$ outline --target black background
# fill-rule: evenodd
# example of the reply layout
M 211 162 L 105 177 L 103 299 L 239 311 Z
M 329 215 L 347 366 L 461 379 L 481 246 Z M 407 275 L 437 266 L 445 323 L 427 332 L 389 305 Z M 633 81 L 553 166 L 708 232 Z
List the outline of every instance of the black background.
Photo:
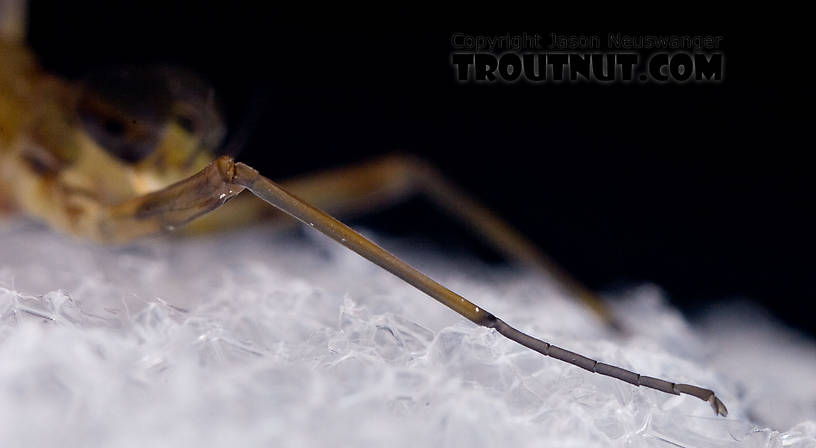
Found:
M 812 60 L 802 51 L 806 44 L 792 28 L 778 40 L 763 33 L 739 33 L 716 27 L 639 30 L 564 28 L 414 30 L 305 27 L 298 30 L 283 27 L 263 11 L 173 6 L 92 6 L 34 2 L 30 17 L 30 42 L 47 68 L 72 78 L 109 65 L 167 62 L 192 68 L 215 84 L 233 128 L 241 122 L 259 94 L 265 95 L 260 121 L 240 157 L 274 179 L 348 163 L 399 150 L 423 156 L 529 236 L 585 284 L 600 290 L 634 282 L 653 281 L 666 289 L 674 302 L 690 312 L 717 299 L 754 298 L 796 326 L 816 331 L 808 309 L 816 294 L 812 274 L 814 249 L 813 168 L 808 156 L 812 149 Z M 507 32 L 599 34 L 604 42 L 606 32 L 722 35 L 726 64 L 725 82 L 708 85 L 495 84 L 486 86 L 457 83 L 450 61 L 451 33 L 500 34 Z M 488 253 L 420 200 L 373 217 L 365 223 L 407 237 L 423 235 L 448 248 L 464 247 L 490 257 Z M 418 210 L 422 219 L 409 217 Z

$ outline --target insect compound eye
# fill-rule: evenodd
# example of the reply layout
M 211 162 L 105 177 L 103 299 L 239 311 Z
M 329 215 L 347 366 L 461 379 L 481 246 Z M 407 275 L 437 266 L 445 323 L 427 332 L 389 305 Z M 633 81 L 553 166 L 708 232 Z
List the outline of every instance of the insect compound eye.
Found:
M 109 119 L 104 122 L 104 131 L 111 136 L 123 136 L 125 133 L 125 124 L 118 120 L 114 119 Z
M 187 132 L 191 134 L 195 134 L 196 128 L 195 122 L 193 118 L 187 115 L 180 115 L 175 117 L 175 120 L 178 125 Z
M 223 122 L 210 85 L 187 70 L 165 66 L 111 69 L 97 73 L 83 79 L 81 96 L 78 105 L 78 115 L 89 135 L 103 148 L 112 155 L 126 162 L 134 163 L 146 158 L 155 152 L 166 135 L 167 126 L 172 123 L 198 141 L 204 149 L 215 149 L 223 136 Z
M 161 135 L 150 123 L 142 122 L 137 118 L 130 117 L 120 112 L 110 105 L 103 102 L 85 101 L 79 108 L 79 117 L 87 133 L 96 141 L 98 145 L 110 154 L 127 163 L 136 163 L 151 155 L 156 149 Z
M 157 149 L 170 109 L 166 89 L 161 82 L 134 70 L 119 69 L 100 72 L 83 80 L 82 93 L 77 104 L 77 114 L 85 130 L 99 146 L 112 155 L 127 163 L 136 163 L 151 155 Z

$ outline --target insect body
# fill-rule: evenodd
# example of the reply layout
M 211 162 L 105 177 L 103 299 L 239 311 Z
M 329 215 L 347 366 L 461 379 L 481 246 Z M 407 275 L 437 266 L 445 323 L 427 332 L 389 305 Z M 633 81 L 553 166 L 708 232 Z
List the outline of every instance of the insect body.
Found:
M 0 74 L 0 123 L 0 152 L 2 171 L 2 191 L 9 203 L 65 232 L 102 241 L 122 241 L 139 235 L 113 235 L 102 223 L 118 213 L 114 205 L 165 187 L 198 171 L 213 159 L 213 150 L 220 142 L 224 130 L 213 101 L 196 103 L 198 99 L 207 99 L 205 87 L 195 90 L 197 79 L 183 72 L 162 69 L 106 74 L 111 86 L 92 80 L 81 83 L 71 83 L 41 72 L 33 58 L 22 47 L 3 42 L 3 53 L 12 63 L 3 64 Z M 128 84 L 128 94 L 148 99 L 147 90 L 164 101 L 133 101 L 112 89 Z M 151 233 L 146 228 L 136 233 Z
M 650 377 L 596 361 L 522 333 L 483 308 L 439 284 L 315 206 L 331 205 L 334 199 L 346 198 L 342 208 L 353 209 L 361 204 L 354 197 L 371 199 L 372 191 L 385 197 L 422 189 L 465 221 L 479 222 L 478 230 L 507 252 L 540 265 L 553 266 L 498 219 L 421 164 L 408 159 L 391 158 L 362 167 L 282 186 L 262 176 L 258 171 L 227 156 L 214 157 L 224 133 L 212 92 L 200 81 L 182 71 L 163 69 L 117 72 L 76 84 L 43 72 L 19 38 L 7 37 L 0 44 L 5 63 L 0 65 L 0 189 L 6 208 L 16 207 L 62 231 L 103 242 L 122 242 L 186 225 L 216 209 L 246 189 L 269 204 L 325 234 L 467 318 L 533 350 L 596 373 L 677 395 L 687 394 L 709 402 L 717 414 L 727 415 L 726 408 L 711 390 Z M 245 209 L 249 217 L 258 203 Z M 156 100 L 146 92 L 160 92 Z

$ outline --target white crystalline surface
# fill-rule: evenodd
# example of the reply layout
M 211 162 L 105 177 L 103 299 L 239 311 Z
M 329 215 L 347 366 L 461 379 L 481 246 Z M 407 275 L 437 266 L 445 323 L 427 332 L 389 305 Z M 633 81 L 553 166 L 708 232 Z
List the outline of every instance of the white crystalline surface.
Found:
M 368 262 L 320 236 L 275 235 L 261 228 L 203 239 L 155 239 L 125 248 L 100 247 L 56 235 L 37 225 L 18 221 L 0 225 L 0 447 L 368 446 L 557 447 L 816 447 L 816 351 L 812 343 L 771 323 L 761 315 L 724 307 L 694 327 L 666 303 L 658 289 L 648 286 L 629 292 L 615 306 L 633 331 L 625 338 L 610 335 L 587 311 L 532 274 L 485 267 L 468 260 L 450 259 L 401 242 L 382 242 L 437 279 L 521 329 L 557 345 L 643 374 L 714 388 L 729 408 L 729 418 L 716 417 L 707 404 L 690 396 L 675 397 L 595 375 L 524 349 L 489 330 L 472 324 Z

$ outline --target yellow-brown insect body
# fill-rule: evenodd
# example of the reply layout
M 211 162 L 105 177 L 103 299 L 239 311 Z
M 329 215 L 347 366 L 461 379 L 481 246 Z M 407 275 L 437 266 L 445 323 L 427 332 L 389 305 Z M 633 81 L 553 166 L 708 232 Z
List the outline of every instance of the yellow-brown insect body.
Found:
M 0 66 L 0 209 L 20 211 L 43 220 L 52 227 L 71 234 L 98 240 L 111 240 L 98 226 L 107 208 L 144 194 L 161 189 L 198 171 L 213 159 L 213 150 L 220 142 L 224 130 L 212 98 L 204 98 L 197 105 L 189 92 L 165 100 L 166 107 L 151 116 L 134 116 L 115 94 L 107 98 L 87 82 L 68 81 L 46 73 L 26 46 L 17 40 L 5 38 L 0 34 L 0 52 L 3 62 Z M 172 80 L 168 78 L 165 91 L 157 93 L 167 95 L 186 87 L 186 78 Z M 141 144 L 137 157 L 118 150 L 133 147 L 129 142 L 134 140 Z M 134 98 L 129 100 L 147 102 L 148 98 Z M 173 71 L 163 71 L 160 75 L 173 75 Z

